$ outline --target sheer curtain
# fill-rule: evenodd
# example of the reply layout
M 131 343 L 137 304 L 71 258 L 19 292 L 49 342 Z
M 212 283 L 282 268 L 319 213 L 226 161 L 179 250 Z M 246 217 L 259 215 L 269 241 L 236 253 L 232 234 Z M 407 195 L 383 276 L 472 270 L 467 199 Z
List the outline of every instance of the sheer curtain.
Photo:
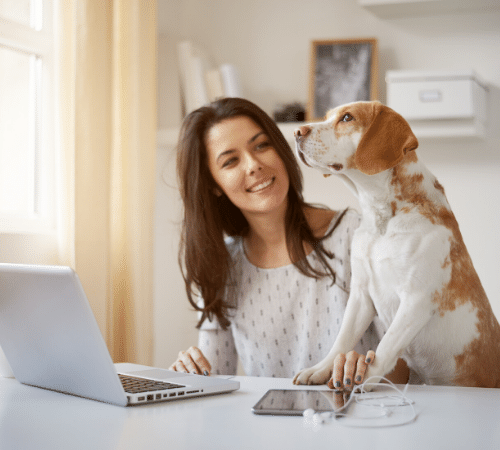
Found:
M 153 357 L 153 222 L 154 213 L 156 142 L 156 39 L 156 0 L 60 0 L 57 8 L 59 77 L 59 133 L 61 148 L 61 175 L 59 191 L 62 213 L 58 219 L 61 262 L 73 266 L 79 275 L 114 362 L 127 361 L 151 365 Z

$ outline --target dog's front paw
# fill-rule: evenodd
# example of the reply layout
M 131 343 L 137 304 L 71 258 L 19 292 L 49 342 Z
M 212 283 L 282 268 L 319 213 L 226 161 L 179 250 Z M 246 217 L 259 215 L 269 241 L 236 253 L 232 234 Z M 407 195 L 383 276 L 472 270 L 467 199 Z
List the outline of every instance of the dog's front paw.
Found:
M 293 384 L 300 385 L 317 385 L 326 384 L 331 377 L 332 371 L 331 365 L 325 366 L 318 364 L 310 368 L 299 371 L 295 376 L 293 380 Z

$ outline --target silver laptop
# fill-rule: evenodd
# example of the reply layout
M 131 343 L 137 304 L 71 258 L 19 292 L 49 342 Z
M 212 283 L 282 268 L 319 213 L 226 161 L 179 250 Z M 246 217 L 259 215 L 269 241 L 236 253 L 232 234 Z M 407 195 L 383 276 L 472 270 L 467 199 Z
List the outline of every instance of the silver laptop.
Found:
M 24 384 L 123 406 L 144 404 L 228 392 L 239 389 L 239 382 L 229 379 L 181 373 L 155 367 L 119 375 L 116 370 L 80 282 L 76 273 L 70 267 L 0 264 L 0 344 L 17 380 Z

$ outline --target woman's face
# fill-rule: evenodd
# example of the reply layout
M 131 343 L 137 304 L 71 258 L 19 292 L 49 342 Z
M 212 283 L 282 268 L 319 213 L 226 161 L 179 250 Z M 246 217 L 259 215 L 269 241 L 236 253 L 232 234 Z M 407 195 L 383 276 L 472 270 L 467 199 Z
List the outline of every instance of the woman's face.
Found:
M 286 203 L 289 187 L 289 178 L 284 164 L 272 144 L 270 139 L 258 125 L 251 119 L 245 116 L 239 116 L 225 120 L 211 127 L 205 138 L 205 144 L 207 151 L 209 169 L 220 190 L 224 192 L 234 205 L 239 208 L 246 217 L 253 214 L 260 214 L 272 212 L 280 208 L 286 209 Z

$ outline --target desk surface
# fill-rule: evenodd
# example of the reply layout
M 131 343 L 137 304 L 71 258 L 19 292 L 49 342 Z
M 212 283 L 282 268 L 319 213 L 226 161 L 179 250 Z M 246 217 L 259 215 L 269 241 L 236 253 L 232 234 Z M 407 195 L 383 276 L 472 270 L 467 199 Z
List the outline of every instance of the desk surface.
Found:
M 413 400 L 418 417 L 414 423 L 390 428 L 349 428 L 334 422 L 321 426 L 312 426 L 304 418 L 296 416 L 257 416 L 250 409 L 269 388 L 295 388 L 289 379 L 235 377 L 241 384 L 240 390 L 228 394 L 134 407 L 124 408 L 22 385 L 14 379 L 0 378 L 0 446 L 1 450 L 22 449 L 91 449 L 95 450 L 128 449 L 218 449 L 256 449 L 260 450 L 303 449 L 426 449 L 500 449 L 500 389 L 488 389 L 424 386 L 410 386 L 406 395 Z

